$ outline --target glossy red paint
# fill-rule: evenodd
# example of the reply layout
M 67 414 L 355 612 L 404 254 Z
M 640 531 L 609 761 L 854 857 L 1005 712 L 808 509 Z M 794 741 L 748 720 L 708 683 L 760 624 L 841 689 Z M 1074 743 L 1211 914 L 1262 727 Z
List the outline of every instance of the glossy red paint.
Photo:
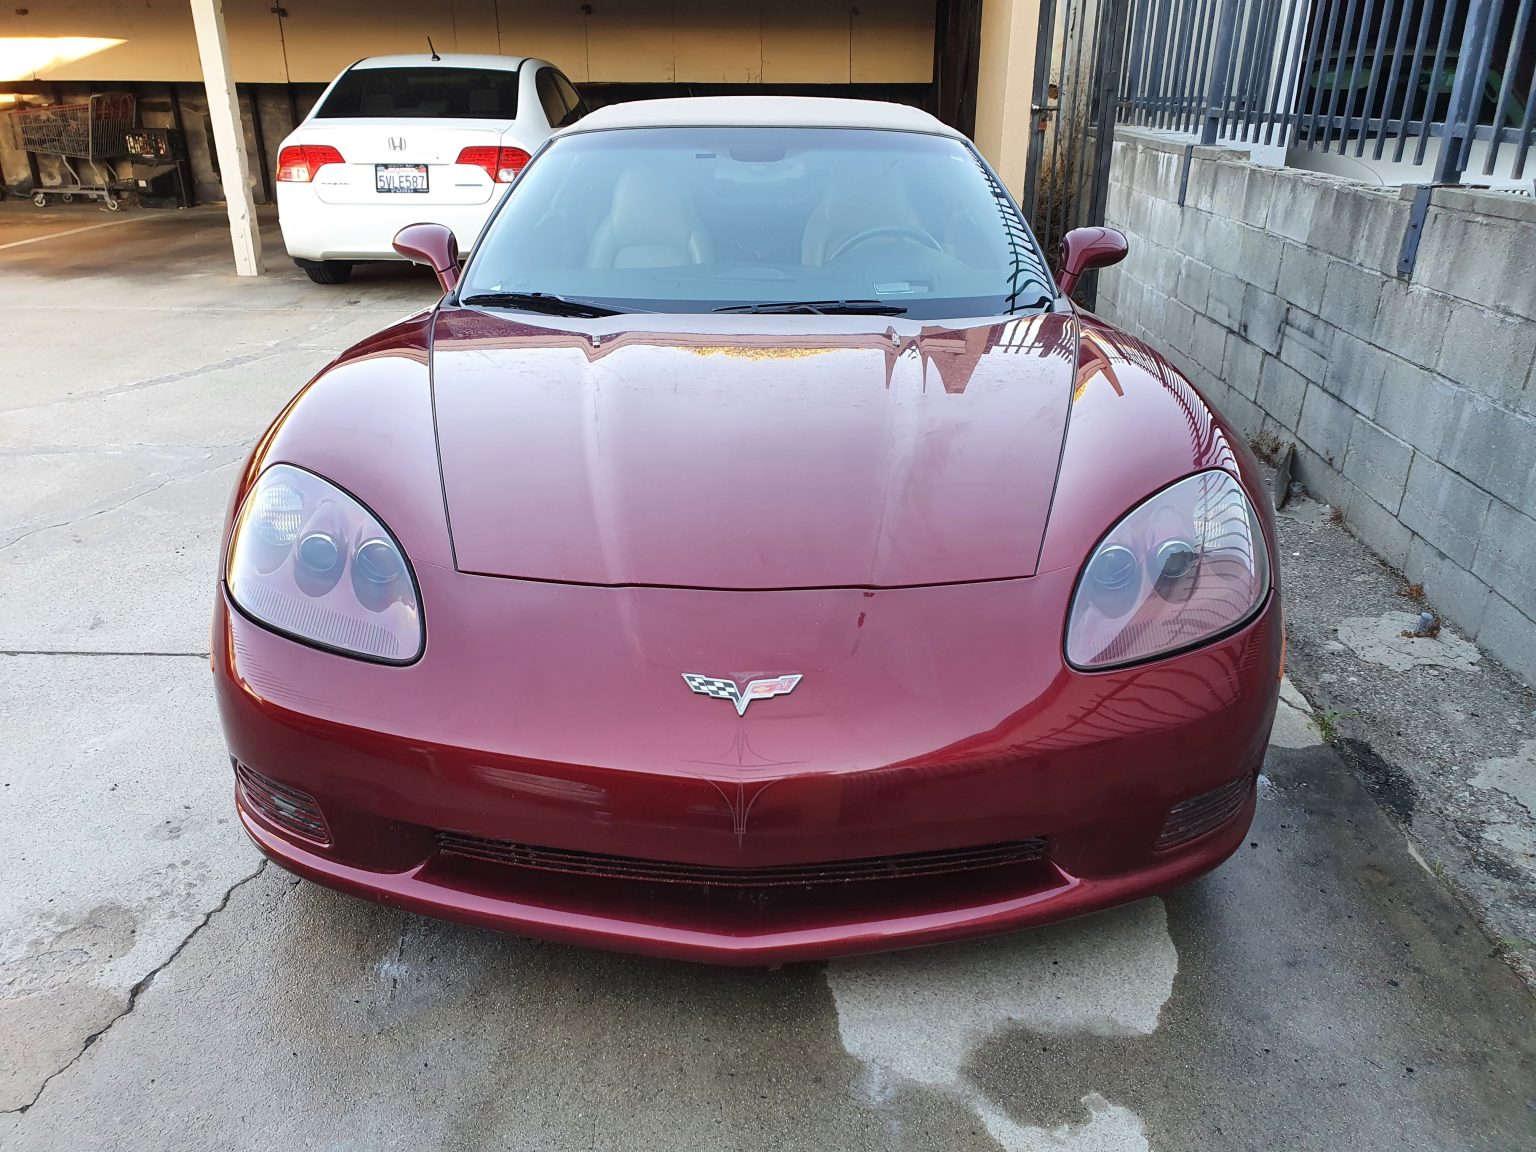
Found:
M 722 316 L 516 321 L 469 310 L 414 318 L 355 348 L 292 401 L 252 456 L 233 505 L 269 463 L 294 462 L 345 485 L 388 524 L 415 566 L 427 628 L 424 657 L 405 669 L 372 665 L 304 647 L 253 624 L 220 597 L 215 611 L 214 678 L 230 755 L 267 777 L 315 796 L 334 836 L 325 848 L 285 834 L 241 798 L 242 821 L 263 852 L 318 882 L 418 911 L 535 935 L 691 959 L 758 964 L 931 942 L 1051 920 L 1156 892 L 1212 868 L 1240 844 L 1253 808 L 1182 848 L 1153 848 L 1171 806 L 1258 772 L 1274 712 L 1281 644 L 1277 591 L 1245 627 L 1197 651 L 1121 671 L 1079 674 L 1063 662 L 1063 619 L 1077 574 L 1101 535 L 1127 509 L 1170 481 L 1211 466 L 1235 472 L 1274 533 L 1250 453 L 1180 376 L 1150 349 L 1092 318 L 1069 313 L 950 329 L 882 318 Z M 560 849 L 733 868 L 855 859 L 1048 837 L 1049 865 L 983 876 L 742 905 L 671 887 L 542 875 L 504 865 L 468 866 L 436 851 L 437 830 Z M 795 691 L 746 710 L 688 691 L 682 672 L 734 678 L 802 674 Z M 434 356 L 445 473 L 439 471 L 427 348 Z M 745 487 L 743 523 L 733 522 L 716 489 Z M 865 414 L 866 427 L 843 418 L 830 397 Z M 989 485 L 977 460 L 1007 472 Z
M 408 260 L 426 265 L 434 271 L 444 292 L 451 292 L 457 284 L 460 269 L 457 238 L 452 230 L 440 224 L 422 223 L 405 226 L 397 233 L 392 244 L 397 253 Z
M 1058 279 L 1061 292 L 1070 295 L 1082 275 L 1089 270 L 1111 266 L 1123 260 L 1129 251 L 1125 236 L 1117 230 L 1101 226 L 1092 226 L 1070 230 L 1063 238 L 1061 243 Z

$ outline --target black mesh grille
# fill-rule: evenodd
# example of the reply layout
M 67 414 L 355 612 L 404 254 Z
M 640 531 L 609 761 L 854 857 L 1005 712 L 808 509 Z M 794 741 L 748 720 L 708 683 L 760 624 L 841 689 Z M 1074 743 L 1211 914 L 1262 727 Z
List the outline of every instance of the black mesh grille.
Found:
M 441 831 L 436 836 L 440 853 L 540 871 L 605 879 L 688 885 L 700 887 L 753 888 L 809 887 L 931 877 L 1025 864 L 1046 858 L 1047 842 L 1039 838 L 969 848 L 772 867 L 728 868 L 546 848 Z
M 308 793 L 273 781 L 235 760 L 234 769 L 240 786 L 247 801 L 261 816 L 279 827 L 322 844 L 330 843 L 330 831 L 316 799 Z
M 1241 810 L 1253 785 L 1252 777 L 1243 776 L 1217 789 L 1180 802 L 1171 809 L 1156 843 L 1156 850 L 1167 849 L 1194 839 L 1214 829 L 1229 820 Z

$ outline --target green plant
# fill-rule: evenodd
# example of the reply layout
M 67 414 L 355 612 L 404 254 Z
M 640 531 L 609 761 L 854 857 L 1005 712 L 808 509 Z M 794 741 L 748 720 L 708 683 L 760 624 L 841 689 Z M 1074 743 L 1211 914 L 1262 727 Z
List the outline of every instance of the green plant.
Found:
M 1341 719 L 1354 714 L 1351 712 L 1333 710 L 1313 714 L 1308 721 L 1315 727 L 1323 741 L 1330 744 L 1334 743 L 1338 737 L 1338 724 Z

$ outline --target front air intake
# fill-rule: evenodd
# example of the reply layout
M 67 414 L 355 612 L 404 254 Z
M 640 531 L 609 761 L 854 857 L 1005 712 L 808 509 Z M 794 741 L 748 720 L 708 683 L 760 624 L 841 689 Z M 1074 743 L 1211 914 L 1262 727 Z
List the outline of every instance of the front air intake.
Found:
M 1155 846 L 1160 851 L 1179 846 L 1211 831 L 1228 821 L 1241 810 L 1253 787 L 1253 777 L 1243 776 L 1219 788 L 1182 801 L 1170 810 Z
M 330 843 L 331 834 L 317 800 L 306 792 L 277 782 L 256 772 L 238 761 L 234 761 L 234 768 L 241 794 L 248 807 L 263 819 L 279 828 L 323 845 Z

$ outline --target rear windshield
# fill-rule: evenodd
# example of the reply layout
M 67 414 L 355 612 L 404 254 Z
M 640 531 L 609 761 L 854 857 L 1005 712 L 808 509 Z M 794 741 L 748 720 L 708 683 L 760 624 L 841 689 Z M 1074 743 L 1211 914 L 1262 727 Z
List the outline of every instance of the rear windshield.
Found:
M 417 67 L 353 69 L 342 75 L 315 114 L 318 118 L 405 117 L 516 119 L 518 74 L 512 71 L 459 68 Z

